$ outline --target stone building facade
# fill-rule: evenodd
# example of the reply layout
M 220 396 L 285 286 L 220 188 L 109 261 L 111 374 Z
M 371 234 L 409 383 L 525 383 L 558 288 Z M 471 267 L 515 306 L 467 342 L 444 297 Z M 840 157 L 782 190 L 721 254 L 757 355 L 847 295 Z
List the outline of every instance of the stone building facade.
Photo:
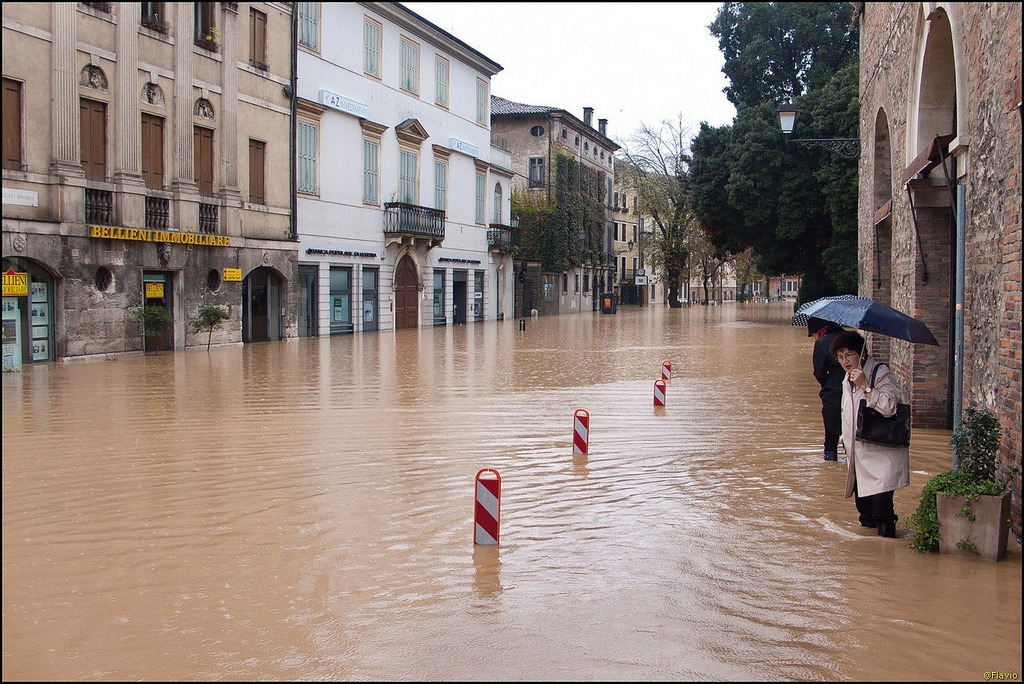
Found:
M 297 224 L 300 243 L 298 299 L 299 336 L 321 336 L 468 323 L 502 318 L 512 305 L 512 271 L 510 214 L 511 180 L 509 153 L 490 144 L 490 80 L 502 67 L 459 39 L 397 3 L 299 3 Z
M 966 406 L 992 409 L 1002 425 L 1001 467 L 1018 467 L 1013 490 L 1013 531 L 1018 540 L 1021 535 L 1021 228 L 1021 5 L 1017 3 L 950 3 L 854 3 L 861 39 L 860 99 L 862 152 L 860 160 L 859 218 L 860 292 L 920 318 L 932 329 L 941 345 L 934 347 L 871 336 L 874 354 L 890 357 L 905 393 L 909 392 L 916 426 L 952 429 Z
M 292 3 L 80 3 L 4 3 L 3 8 L 3 179 L 4 363 L 12 365 L 75 357 L 205 345 L 208 337 L 191 326 L 203 304 L 219 306 L 231 316 L 212 337 L 216 343 L 254 342 L 295 336 L 294 284 L 297 262 L 288 172 L 291 153 Z M 140 314 L 152 306 L 169 314 L 170 329 L 147 336 Z
M 594 129 L 593 108 L 585 108 L 582 120 L 560 108 L 519 103 L 491 95 L 491 118 L 493 134 L 505 142 L 511 154 L 513 190 L 540 196 L 556 202 L 557 163 L 560 155 L 570 158 L 597 178 L 596 194 L 604 208 L 604 226 L 601 244 L 585 244 L 585 251 L 589 256 L 585 263 L 572 264 L 562 273 L 543 273 L 539 262 L 518 261 L 516 265 L 516 316 L 528 316 L 535 308 L 540 315 L 567 313 L 597 309 L 601 292 L 611 292 L 615 275 L 612 224 L 615 173 L 614 154 L 620 147 L 607 137 L 607 119 L 599 119 Z

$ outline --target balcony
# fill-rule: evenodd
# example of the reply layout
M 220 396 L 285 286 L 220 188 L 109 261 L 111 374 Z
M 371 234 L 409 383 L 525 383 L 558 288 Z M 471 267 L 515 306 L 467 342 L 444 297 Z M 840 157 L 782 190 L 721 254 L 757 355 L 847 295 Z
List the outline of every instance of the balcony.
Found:
M 113 193 L 110 191 L 88 188 L 85 189 L 85 217 L 86 223 L 90 224 L 109 225 L 113 223 Z
M 199 203 L 199 232 L 206 234 L 216 234 L 218 231 L 218 205 Z
M 487 233 L 487 241 L 489 249 L 501 252 L 512 252 L 519 243 L 519 234 L 518 229 L 501 224 L 495 224 L 491 223 Z
M 445 235 L 445 212 L 441 210 L 402 202 L 389 202 L 384 204 L 384 225 L 383 230 L 387 246 L 396 245 L 405 245 L 428 244 L 428 249 L 438 246 L 443 242 Z
M 160 230 L 167 230 L 169 223 L 169 200 L 161 197 L 145 196 L 145 226 L 147 229 Z

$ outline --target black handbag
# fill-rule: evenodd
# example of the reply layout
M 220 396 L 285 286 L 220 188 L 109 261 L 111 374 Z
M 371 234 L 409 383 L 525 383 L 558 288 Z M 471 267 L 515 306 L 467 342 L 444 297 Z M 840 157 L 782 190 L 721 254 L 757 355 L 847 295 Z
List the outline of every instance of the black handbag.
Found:
M 910 404 L 897 403 L 896 411 L 892 416 L 886 417 L 874 409 L 867 406 L 866 399 L 861 399 L 858 410 L 856 440 L 876 444 L 897 447 L 909 447 L 911 435 Z M 876 363 L 872 373 L 870 384 L 874 388 L 875 376 L 881 363 Z

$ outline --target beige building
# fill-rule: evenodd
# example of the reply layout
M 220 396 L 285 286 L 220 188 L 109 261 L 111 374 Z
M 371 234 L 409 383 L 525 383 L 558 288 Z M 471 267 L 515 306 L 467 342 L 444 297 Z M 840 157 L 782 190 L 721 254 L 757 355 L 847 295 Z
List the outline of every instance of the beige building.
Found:
M 614 290 L 620 304 L 644 306 L 659 301 L 659 292 L 663 295 L 666 290 L 659 285 L 659 276 L 650 257 L 654 233 L 654 223 L 649 216 L 644 216 L 639 206 L 639 194 L 622 167 L 627 163 L 616 158 L 616 169 L 612 199 L 612 265 L 614 273 Z
M 557 206 L 560 192 L 574 193 L 597 211 L 589 218 L 594 225 L 579 225 L 578 218 L 571 228 L 561 227 L 567 241 L 564 269 L 560 272 L 550 270 L 540 261 L 523 260 L 516 263 L 516 316 L 528 315 L 535 309 L 542 315 L 597 309 L 601 292 L 612 292 L 614 273 L 612 242 L 612 201 L 614 190 L 614 154 L 620 147 L 607 137 L 607 119 L 599 119 L 597 129 L 593 125 L 593 108 L 585 108 L 582 120 L 559 108 L 519 103 L 491 95 L 491 127 L 494 135 L 506 144 L 511 154 L 512 190 L 532 196 L 531 201 L 550 201 Z M 520 226 L 521 239 L 526 240 L 528 231 L 538 229 L 524 224 Z
M 212 338 L 219 343 L 271 340 L 295 335 L 293 283 L 297 268 L 289 174 L 269 170 L 290 168 L 293 26 L 290 3 L 3 3 L 3 273 L 4 366 L 82 356 L 205 345 L 207 336 L 190 326 L 202 305 L 222 306 L 231 316 Z M 166 331 L 146 334 L 140 317 L 144 309 L 170 314 Z

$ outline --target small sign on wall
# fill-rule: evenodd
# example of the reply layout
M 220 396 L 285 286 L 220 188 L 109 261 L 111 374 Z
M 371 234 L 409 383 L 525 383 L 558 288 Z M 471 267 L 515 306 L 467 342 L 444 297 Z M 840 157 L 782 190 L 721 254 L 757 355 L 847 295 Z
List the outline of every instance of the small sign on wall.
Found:
M 162 299 L 164 296 L 164 283 L 160 282 L 145 282 L 145 297 L 148 299 Z
M 242 278 L 241 268 L 223 268 L 223 280 L 226 282 L 241 282 Z

